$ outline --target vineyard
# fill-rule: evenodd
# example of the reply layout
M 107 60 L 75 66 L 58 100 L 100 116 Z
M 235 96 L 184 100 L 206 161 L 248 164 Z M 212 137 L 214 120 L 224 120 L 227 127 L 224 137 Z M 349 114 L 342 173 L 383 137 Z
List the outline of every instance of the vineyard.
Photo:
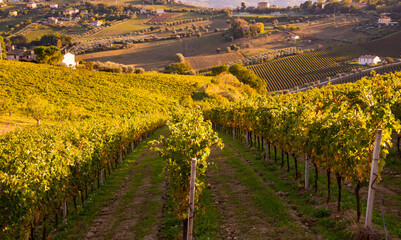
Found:
M 266 81 L 268 91 L 273 92 L 303 86 L 303 85 L 324 80 L 329 77 L 335 77 L 341 74 L 355 72 L 360 66 L 346 64 L 347 61 L 357 58 L 362 55 L 377 55 L 382 58 L 389 57 L 398 58 L 401 54 L 401 48 L 399 42 L 401 38 L 401 33 L 397 33 L 388 37 L 370 42 L 346 47 L 342 47 L 331 50 L 320 51 L 302 54 L 274 60 L 259 64 L 248 66 L 248 68 L 255 72 L 258 76 Z
M 11 61 L 1 61 L 0 78 L 0 99 L 2 111 L 19 112 L 23 113 L 30 108 L 29 116 L 48 118 L 60 121 L 57 125 L 38 125 L 19 129 L 0 137 L 1 146 L 0 177 L 0 216 L 0 238 L 27 238 L 38 224 L 47 225 L 46 219 L 51 219 L 60 212 L 63 203 L 68 199 L 73 200 L 75 206 L 77 197 L 83 202 L 88 196 L 87 191 L 102 182 L 122 160 L 130 152 L 144 139 L 166 123 L 168 109 L 172 110 L 182 97 L 190 97 L 196 85 L 210 82 L 210 78 L 202 77 L 179 76 L 156 74 L 114 74 L 71 69 Z
M 196 88 L 192 85 L 207 83 L 211 78 L 202 77 L 169 75 L 148 73 L 142 74 L 116 74 L 90 71 L 86 70 L 73 70 L 66 68 L 41 65 L 12 61 L 0 61 L 0 99 L 9 98 L 15 103 L 15 110 L 25 104 L 28 95 L 36 95 L 48 101 L 54 107 L 55 119 L 58 115 L 69 114 L 66 110 L 71 107 L 75 112 L 80 111 L 82 116 L 94 117 L 127 116 L 143 113 L 164 112 L 169 108 L 175 106 L 180 98 L 191 95 Z
M 383 169 L 388 162 L 393 136 L 401 130 L 401 73 L 374 76 L 352 83 L 325 86 L 294 94 L 240 97 L 240 84 L 222 76 L 215 78 L 158 74 L 114 74 L 10 61 L 0 61 L 0 107 L 2 112 L 14 111 L 32 118 L 46 110 L 47 114 L 43 116 L 55 120 L 52 125 L 41 124 L 29 126 L 0 136 L 0 239 L 102 239 L 106 237 L 117 239 L 178 239 L 185 235 L 201 239 L 217 239 L 238 238 L 261 239 L 265 236 L 272 236 L 282 239 L 348 239 L 353 235 L 347 232 L 352 224 L 359 226 L 363 220 L 364 201 L 371 171 L 371 165 L 377 129 L 382 129 L 378 161 L 377 182 L 387 179 Z M 398 230 L 401 217 L 392 213 L 385 213 L 392 218 L 386 223 L 392 236 L 401 236 Z M 236 92 L 236 101 L 217 101 L 221 96 L 206 99 L 207 93 L 216 93 L 222 80 L 226 89 L 220 89 L 222 96 Z M 314 171 L 313 189 L 308 187 L 309 169 Z M 382 221 L 376 208 L 374 222 L 376 227 Z M 114 192 L 109 192 L 103 201 L 98 200 L 105 190 L 112 188 Z M 326 58 L 343 61 L 339 53 Z M 90 206 L 99 205 L 95 214 L 90 213 Z M 114 185 L 108 185 L 115 177 L 122 180 Z M 336 193 L 331 192 L 333 178 L 336 182 Z M 253 148 L 245 151 L 243 142 Z M 194 103 L 196 94 L 204 96 Z M 305 176 L 305 186 L 298 181 Z M 153 139 L 146 147 L 144 140 Z M 331 201 L 335 195 L 337 204 Z M 325 185 L 327 190 L 318 189 Z
M 265 158 L 271 157 L 271 146 L 274 146 L 274 161 L 278 164 L 277 152 L 281 152 L 281 169 L 285 164 L 286 155 L 287 171 L 290 171 L 289 156 L 293 157 L 295 164 L 295 177 L 299 179 L 299 170 L 297 166 L 297 158 L 305 158 L 305 171 L 310 161 L 313 165 L 315 172 L 314 190 L 318 192 L 318 183 L 317 179 L 320 171 L 326 173 L 327 181 L 327 203 L 330 203 L 331 193 L 330 188 L 331 176 L 335 176 L 338 187 L 338 200 L 337 211 L 341 212 L 341 199 L 342 185 L 345 180 L 355 186 L 356 208 L 356 219 L 359 223 L 361 216 L 360 189 L 365 183 L 373 180 L 371 176 L 373 149 L 378 128 L 382 129 L 382 139 L 377 145 L 381 146 L 378 161 L 377 181 L 381 180 L 381 174 L 386 160 L 385 156 L 389 153 L 393 132 L 400 132 L 400 105 L 401 73 L 363 78 L 356 83 L 339 85 L 328 85 L 321 88 L 299 93 L 264 97 L 257 99 L 252 99 L 228 106 L 219 106 L 205 112 L 206 117 L 214 123 L 215 128 L 224 131 L 230 135 L 247 143 L 254 144 L 260 149 L 265 145 L 266 151 Z M 308 188 L 308 178 L 305 172 L 305 188 Z
M 272 92 L 304 85 L 306 83 L 324 79 L 327 77 L 335 76 L 340 73 L 351 72 L 358 67 L 341 63 L 348 61 L 367 53 L 364 49 L 360 47 L 353 46 L 349 47 L 339 48 L 334 50 L 320 51 L 296 55 L 283 58 L 256 65 L 249 66 L 248 68 L 255 72 L 255 74 L 266 81 L 268 91 Z
M 399 43 L 400 43 L 401 39 L 401 32 L 398 32 L 387 37 L 370 42 L 361 44 L 362 47 L 371 54 L 373 55 L 377 55 L 381 57 L 390 57 L 397 58 L 401 57 L 401 47 Z

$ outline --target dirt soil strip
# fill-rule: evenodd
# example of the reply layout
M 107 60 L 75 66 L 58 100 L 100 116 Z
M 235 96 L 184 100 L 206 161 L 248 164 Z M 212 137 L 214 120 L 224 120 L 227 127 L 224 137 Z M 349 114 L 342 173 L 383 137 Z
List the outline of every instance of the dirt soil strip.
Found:
M 224 151 L 214 148 L 210 157 L 210 161 L 216 162 L 217 168 L 209 172 L 208 179 L 214 203 L 221 215 L 221 220 L 222 224 L 218 239 L 321 239 L 321 237 L 313 234 L 304 234 L 307 229 L 301 222 L 295 211 L 288 206 L 286 199 L 276 194 L 270 183 L 266 182 L 245 157 L 230 144 L 226 143 Z M 280 210 L 278 214 L 272 210 L 270 213 L 268 208 L 273 208 L 275 203 Z
M 160 220 L 162 211 L 164 187 L 163 178 L 161 175 L 162 167 L 162 161 L 155 153 L 151 152 L 149 147 L 142 154 L 130 171 L 123 183 L 112 198 L 110 198 L 105 206 L 93 223 L 85 237 L 86 240 L 103 239 L 157 239 L 157 235 L 161 226 Z

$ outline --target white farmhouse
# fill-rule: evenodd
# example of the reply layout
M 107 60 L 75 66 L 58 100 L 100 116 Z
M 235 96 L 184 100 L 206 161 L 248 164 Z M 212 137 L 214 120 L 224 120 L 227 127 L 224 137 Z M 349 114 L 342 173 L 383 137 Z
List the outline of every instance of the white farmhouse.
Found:
M 298 35 L 293 35 L 289 38 L 293 41 L 295 41 L 299 39 L 301 37 Z
M 149 12 L 148 9 L 143 8 L 141 9 L 140 10 L 140 14 L 147 14 Z
M 96 27 L 100 27 L 102 25 L 102 21 L 98 20 L 94 20 L 96 21 L 93 21 L 91 25 Z
M 71 53 L 67 52 L 69 53 L 66 53 L 63 57 L 63 61 L 62 59 L 61 63 L 66 65 L 66 66 L 71 68 L 75 68 L 77 64 L 75 61 L 75 55 Z
M 378 19 L 378 23 L 381 24 L 389 25 L 391 22 L 391 17 L 387 16 L 382 16 Z
M 157 15 L 162 14 L 164 13 L 164 9 L 156 9 L 156 13 Z
M 34 2 L 30 2 L 28 3 L 27 4 L 27 8 L 36 9 L 37 8 L 37 4 Z
M 58 4 L 50 4 L 50 8 L 53 9 L 57 9 L 58 8 Z
M 363 55 L 358 58 L 358 64 L 361 65 L 374 65 L 381 61 L 381 59 L 377 56 L 367 55 Z
M 17 11 L 10 11 L 8 15 L 8 16 L 15 17 L 19 14 L 18 13 Z

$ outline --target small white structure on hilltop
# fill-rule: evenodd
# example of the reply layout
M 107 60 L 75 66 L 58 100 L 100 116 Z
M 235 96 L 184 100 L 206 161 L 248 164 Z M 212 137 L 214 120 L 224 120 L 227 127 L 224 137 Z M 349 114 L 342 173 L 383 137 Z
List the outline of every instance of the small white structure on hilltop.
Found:
M 156 9 L 156 13 L 157 15 L 162 14 L 164 13 L 164 9 Z
M 62 59 L 61 63 L 66 65 L 67 67 L 74 68 L 78 65 L 77 64 L 75 61 L 75 55 L 71 53 L 67 52 L 69 53 L 66 53 L 63 57 L 63 61 Z
M 34 2 L 30 2 L 28 3 L 27 4 L 27 8 L 36 9 L 37 8 L 37 4 Z
M 18 14 L 18 12 L 16 11 L 10 11 L 8 15 L 10 17 L 16 17 Z
M 91 25 L 96 27 L 100 27 L 102 25 L 102 21 L 98 20 L 94 20 L 96 21 L 93 21 Z
M 50 4 L 50 8 L 53 9 L 57 9 L 58 8 L 58 4 Z
M 361 65 L 374 65 L 380 62 L 382 60 L 377 56 L 367 55 L 363 55 L 358 58 L 358 64 Z
M 293 35 L 290 37 L 291 41 L 295 41 L 299 39 L 301 37 L 298 35 Z

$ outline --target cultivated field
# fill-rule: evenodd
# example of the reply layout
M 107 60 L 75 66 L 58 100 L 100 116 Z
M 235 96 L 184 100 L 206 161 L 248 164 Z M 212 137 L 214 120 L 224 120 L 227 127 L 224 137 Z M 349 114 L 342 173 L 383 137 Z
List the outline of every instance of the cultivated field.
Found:
M 219 65 L 232 62 L 243 59 L 243 55 L 237 52 L 232 53 L 216 54 L 214 55 L 202 56 L 186 57 L 186 61 L 188 61 L 195 70 L 203 69 L 218 65 Z
M 210 33 L 208 34 L 203 34 L 201 38 L 196 37 L 186 38 L 178 40 L 171 40 L 160 42 L 155 42 L 135 44 L 132 48 L 120 50 L 106 51 L 79 55 L 78 58 L 88 61 L 111 61 L 119 63 L 141 67 L 145 68 L 146 70 L 150 70 L 154 68 L 163 68 L 170 63 L 174 61 L 174 57 L 176 53 L 183 53 L 184 57 L 189 57 L 215 55 L 217 48 L 225 49 L 230 44 L 222 38 L 220 33 Z M 222 20 L 217 20 L 217 25 L 221 24 Z

